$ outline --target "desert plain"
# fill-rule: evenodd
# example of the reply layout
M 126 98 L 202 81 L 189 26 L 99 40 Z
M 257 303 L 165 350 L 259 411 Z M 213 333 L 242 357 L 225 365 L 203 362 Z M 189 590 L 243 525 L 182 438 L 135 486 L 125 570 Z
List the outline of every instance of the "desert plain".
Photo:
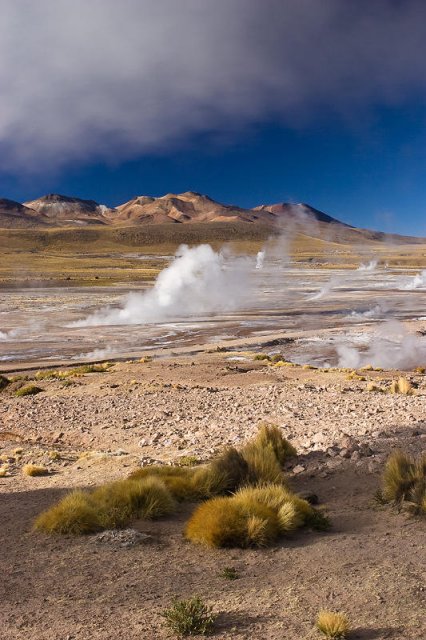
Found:
M 181 226 L 165 239 L 165 226 L 146 240 L 117 241 L 117 230 L 6 230 L 2 235 L 0 274 L 1 288 L 0 369 L 9 382 L 0 393 L 0 451 L 4 473 L 0 480 L 1 548 L 1 630 L 5 640 L 105 640 L 117 636 L 130 640 L 174 637 L 161 616 L 174 598 L 201 597 L 216 614 L 213 638 L 296 640 L 320 637 L 313 624 L 320 609 L 345 612 L 351 622 L 350 638 L 421 640 L 425 635 L 426 552 L 424 520 L 375 500 L 388 455 L 399 448 L 416 457 L 426 450 L 425 289 L 415 278 L 426 266 L 426 245 L 369 241 L 346 243 L 297 233 L 284 247 L 272 241 L 265 230 L 226 242 L 232 227 L 212 226 L 203 241 L 217 249 L 225 243 L 234 256 L 244 256 L 256 281 L 254 304 L 194 312 L 184 317 L 167 316 L 144 324 L 107 322 L 112 309 L 125 308 L 130 290 L 145 297 L 185 236 Z M 298 453 L 283 468 L 290 488 L 301 495 L 316 494 L 319 509 L 332 521 L 329 531 L 298 530 L 264 548 L 205 548 L 184 538 L 185 524 L 197 505 L 183 502 L 175 514 L 156 520 L 135 520 L 130 533 L 95 536 L 48 535 L 33 529 L 34 519 L 73 488 L 93 488 L 150 465 L 203 465 L 229 446 L 242 447 L 264 421 L 277 425 Z M 33 478 L 22 472 L 27 464 L 45 466 L 48 474 Z M 393 381 L 407 379 L 410 393 L 390 393 Z M 39 387 L 37 394 L 20 396 L 17 391 L 31 385 Z M 196 244 L 198 230 L 186 230 L 187 244 Z M 237 579 L 226 580 L 222 571 L 234 567 Z M 256 273 L 255 260 L 263 250 L 265 260 Z M 382 330 L 388 322 L 397 322 L 390 335 Z M 102 323 L 87 320 L 103 310 Z

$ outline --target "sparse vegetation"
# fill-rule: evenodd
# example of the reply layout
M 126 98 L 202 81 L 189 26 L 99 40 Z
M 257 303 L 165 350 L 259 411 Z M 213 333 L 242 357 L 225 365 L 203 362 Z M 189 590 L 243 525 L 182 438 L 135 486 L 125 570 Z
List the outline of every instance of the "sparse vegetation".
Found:
M 260 547 L 268 545 L 279 536 L 279 525 L 277 516 L 272 509 L 256 501 L 246 501 L 238 500 L 233 497 L 217 497 L 203 503 L 196 509 L 186 526 L 186 537 L 191 541 L 213 547 L 238 547 L 245 548 L 251 546 Z
M 183 456 L 178 459 L 178 465 L 182 467 L 192 467 L 198 465 L 200 461 L 199 460 L 197 456 L 193 455 L 186 455 L 188 456 Z
M 174 599 L 171 606 L 162 614 L 165 619 L 165 624 L 175 633 L 180 636 L 197 635 L 206 635 L 214 628 L 215 617 L 210 608 L 200 598 L 196 596 L 185 600 Z
M 410 512 L 416 515 L 426 515 L 426 456 L 424 453 L 417 461 L 401 451 L 395 451 L 389 457 L 386 463 L 382 478 L 382 486 L 377 496 L 379 501 L 383 503 L 391 503 L 401 508 L 405 505 Z
M 99 513 L 94 504 L 89 500 L 89 493 L 77 490 L 70 493 L 63 498 L 59 503 L 48 510 L 40 514 L 35 521 L 34 526 L 36 530 L 48 533 L 66 534 L 79 535 L 93 533 L 102 529 L 99 517 Z
M 390 386 L 389 391 L 391 394 L 395 394 L 412 395 L 413 391 L 412 386 L 409 380 L 401 376 L 398 380 L 393 380 Z
M 288 459 L 297 455 L 295 448 L 284 438 L 280 429 L 275 425 L 266 423 L 262 423 L 257 435 L 254 439 L 254 443 L 261 448 L 265 448 L 271 446 L 280 464 L 283 465 Z
M 35 522 L 35 528 L 49 533 L 74 534 L 91 533 L 98 530 L 124 527 L 132 519 L 140 517 L 149 519 L 163 516 L 173 512 L 175 508 L 175 503 L 172 496 L 160 478 L 149 477 L 133 480 L 129 479 L 113 482 L 98 488 L 91 492 L 76 491 L 68 494 L 59 503 L 40 515 Z
M 266 546 L 279 537 L 303 526 L 324 530 L 329 526 L 327 518 L 317 511 L 306 501 L 300 498 L 280 484 L 268 484 L 263 486 L 245 487 L 230 497 L 222 497 L 209 500 L 198 507 L 193 514 L 186 527 L 186 537 L 192 541 L 214 547 L 233 547 Z
M 48 470 L 45 466 L 29 464 L 25 465 L 22 470 L 24 475 L 31 476 L 31 477 L 42 476 L 48 475 L 49 471 Z
M 8 472 L 8 468 L 6 467 L 0 467 L 0 478 L 6 477 Z
M 20 388 L 15 392 L 15 396 L 20 397 L 28 396 L 31 395 L 35 395 L 43 391 L 44 390 L 35 385 L 28 385 Z
M 350 628 L 349 622 L 347 616 L 342 613 L 333 612 L 324 610 L 319 613 L 316 623 L 317 629 L 328 639 L 335 639 L 337 640 L 345 638 Z
M 7 387 L 10 382 L 10 380 L 5 376 L 1 374 L 0 375 L 0 391 L 1 391 Z
M 219 575 L 226 580 L 230 580 L 231 581 L 236 580 L 239 578 L 239 574 L 236 568 L 234 567 L 224 567 L 222 571 L 221 571 Z

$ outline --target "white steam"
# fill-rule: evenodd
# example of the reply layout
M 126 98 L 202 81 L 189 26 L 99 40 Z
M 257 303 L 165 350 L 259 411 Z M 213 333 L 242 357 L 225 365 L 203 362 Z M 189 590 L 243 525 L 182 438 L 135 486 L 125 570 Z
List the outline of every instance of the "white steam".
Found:
M 420 288 L 426 288 L 426 270 L 423 270 L 423 271 L 415 276 L 402 287 L 403 290 L 414 290 Z
M 392 320 L 382 325 L 371 338 L 368 348 L 363 351 L 347 344 L 338 345 L 336 349 L 339 358 L 338 367 L 358 368 L 368 364 L 386 369 L 411 369 L 426 362 L 426 337 L 409 333 L 405 327 L 398 321 Z
M 264 264 L 265 256 L 265 252 L 266 251 L 262 250 L 258 252 L 256 258 L 256 263 L 255 268 L 258 269 L 262 269 Z
M 365 264 L 366 263 L 361 263 L 357 270 L 358 271 L 364 271 L 371 272 L 375 270 L 377 268 L 378 262 L 377 260 L 371 260 L 371 261 Z
M 210 245 L 202 245 L 192 248 L 182 245 L 178 250 L 172 263 L 160 273 L 152 289 L 143 293 L 133 293 L 128 296 L 123 307 L 118 309 L 108 308 L 99 311 L 85 319 L 73 323 L 72 327 L 80 327 L 102 325 L 144 324 L 188 317 L 195 315 L 203 315 L 223 311 L 233 310 L 240 307 L 249 292 L 248 272 L 253 268 L 253 262 L 248 263 L 247 259 L 236 259 L 213 250 Z

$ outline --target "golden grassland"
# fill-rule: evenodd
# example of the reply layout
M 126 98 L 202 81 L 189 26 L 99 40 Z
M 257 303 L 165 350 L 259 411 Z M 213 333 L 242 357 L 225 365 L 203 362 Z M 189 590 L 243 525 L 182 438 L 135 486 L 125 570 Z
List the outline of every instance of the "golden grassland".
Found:
M 287 245 L 285 233 L 279 237 L 270 227 L 240 223 L 211 223 L 207 225 L 197 224 L 178 225 L 174 224 L 152 225 L 141 227 L 111 227 L 32 229 L 0 229 L 0 286 L 31 285 L 35 282 L 76 286 L 152 281 L 165 264 L 158 256 L 173 255 L 179 245 L 185 243 L 191 245 L 207 242 L 217 249 L 227 242 L 236 253 L 254 255 L 268 240 L 278 253 L 286 251 L 303 266 L 326 268 L 353 268 L 359 265 L 362 255 L 373 256 L 383 263 L 404 268 L 426 268 L 426 244 L 392 244 L 379 241 L 373 235 L 365 237 L 357 229 L 332 239 L 322 239 L 298 232 L 291 234 L 291 238 Z M 143 254 L 149 258 L 140 261 L 135 254 Z

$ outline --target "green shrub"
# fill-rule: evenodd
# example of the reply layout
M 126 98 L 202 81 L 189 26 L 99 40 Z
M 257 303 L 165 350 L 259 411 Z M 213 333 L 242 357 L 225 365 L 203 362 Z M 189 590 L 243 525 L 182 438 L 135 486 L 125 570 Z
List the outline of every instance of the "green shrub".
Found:
M 10 382 L 10 380 L 5 376 L 1 374 L 0 375 L 0 391 L 1 391 L 7 387 Z
M 28 385 L 20 388 L 15 392 L 15 396 L 20 397 L 31 395 L 35 395 L 43 391 L 44 390 L 35 385 Z
M 198 597 L 194 597 L 184 600 L 174 599 L 171 606 L 162 614 L 165 619 L 165 623 L 172 631 L 180 636 L 197 635 L 206 635 L 213 629 L 215 618 L 210 608 Z
M 219 576 L 227 580 L 234 581 L 232 580 L 236 580 L 239 578 L 239 574 L 236 568 L 234 567 L 224 567 L 222 571 L 219 574 Z

